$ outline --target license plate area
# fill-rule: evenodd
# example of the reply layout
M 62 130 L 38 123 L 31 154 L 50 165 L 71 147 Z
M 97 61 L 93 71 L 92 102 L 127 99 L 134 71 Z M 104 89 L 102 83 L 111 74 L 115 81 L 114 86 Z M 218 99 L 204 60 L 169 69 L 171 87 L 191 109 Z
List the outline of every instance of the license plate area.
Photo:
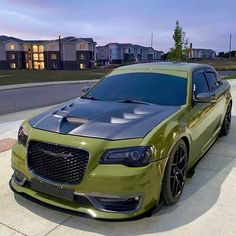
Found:
M 69 201 L 73 201 L 74 199 L 74 195 L 73 190 L 66 188 L 62 186 L 59 186 L 47 183 L 43 181 L 39 180 L 35 178 L 31 180 L 31 187 L 32 189 L 45 194 L 55 197 L 65 200 Z

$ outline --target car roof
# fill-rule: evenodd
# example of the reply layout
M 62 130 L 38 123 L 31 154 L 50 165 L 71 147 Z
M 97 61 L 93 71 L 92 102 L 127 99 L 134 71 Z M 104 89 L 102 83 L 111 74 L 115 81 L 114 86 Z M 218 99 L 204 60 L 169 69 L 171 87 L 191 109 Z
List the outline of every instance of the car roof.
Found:
M 161 70 L 178 71 L 191 72 L 195 69 L 205 67 L 213 68 L 209 65 L 193 63 L 189 63 L 163 62 L 157 62 L 155 63 L 148 63 L 136 64 L 125 66 L 120 67 L 115 69 L 115 71 L 126 70 Z

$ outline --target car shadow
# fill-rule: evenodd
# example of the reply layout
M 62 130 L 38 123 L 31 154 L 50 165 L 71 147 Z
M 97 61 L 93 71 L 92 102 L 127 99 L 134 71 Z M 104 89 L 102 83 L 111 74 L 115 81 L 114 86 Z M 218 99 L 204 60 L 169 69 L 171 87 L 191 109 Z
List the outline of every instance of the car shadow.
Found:
M 76 229 L 82 231 L 90 232 L 105 235 L 136 235 L 149 234 L 161 232 L 166 232 L 180 227 L 186 225 L 202 216 L 207 212 L 211 210 L 219 199 L 221 194 L 227 194 L 228 186 L 222 185 L 230 174 L 232 169 L 236 167 L 236 153 L 235 149 L 236 145 L 236 117 L 232 117 L 232 125 L 230 134 L 228 136 L 219 138 L 204 157 L 201 160 L 196 167 L 195 172 L 192 178 L 187 180 L 183 194 L 180 201 L 175 205 L 167 207 L 165 206 L 158 212 L 150 217 L 148 217 L 132 221 L 123 221 L 119 222 L 111 221 L 102 221 L 89 218 L 75 214 L 75 215 L 68 212 L 68 220 L 62 223 L 62 226 L 66 227 L 69 235 L 70 230 Z M 43 217 L 50 221 L 55 222 L 53 214 L 44 213 L 50 210 L 41 204 L 40 209 L 34 205 L 34 203 L 19 195 L 15 194 L 15 200 L 21 205 L 30 211 Z M 57 213 L 55 210 L 55 218 Z

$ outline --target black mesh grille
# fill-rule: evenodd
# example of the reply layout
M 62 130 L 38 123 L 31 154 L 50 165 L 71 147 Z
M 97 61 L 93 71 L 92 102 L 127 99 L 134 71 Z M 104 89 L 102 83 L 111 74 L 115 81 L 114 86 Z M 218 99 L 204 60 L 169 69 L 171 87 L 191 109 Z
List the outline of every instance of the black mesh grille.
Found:
M 56 183 L 75 185 L 80 184 L 83 179 L 86 169 L 88 163 L 89 155 L 87 151 L 79 149 L 40 142 L 36 141 L 30 141 L 28 147 L 28 166 L 31 171 L 36 175 L 43 178 Z

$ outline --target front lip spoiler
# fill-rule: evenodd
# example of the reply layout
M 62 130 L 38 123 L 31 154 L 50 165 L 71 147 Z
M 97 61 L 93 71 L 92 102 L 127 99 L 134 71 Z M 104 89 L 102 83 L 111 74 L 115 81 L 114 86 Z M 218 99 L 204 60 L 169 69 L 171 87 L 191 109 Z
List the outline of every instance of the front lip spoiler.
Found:
M 93 217 L 91 214 L 82 212 L 75 211 L 67 209 L 57 206 L 50 204 L 35 198 L 23 192 L 18 192 L 17 189 L 16 191 L 12 185 L 13 178 L 12 177 L 9 181 L 9 186 L 12 191 L 16 194 L 21 196 L 28 200 L 37 204 L 41 206 L 49 208 L 49 209 L 57 211 L 63 213 L 82 217 L 99 221 L 108 222 L 126 222 L 139 220 L 144 218 L 153 216 L 154 215 L 160 211 L 162 208 L 163 204 L 162 200 L 159 204 L 157 204 L 152 208 L 146 212 L 143 213 L 139 215 L 124 219 L 108 219 Z
M 82 196 L 88 199 L 89 202 L 98 210 L 106 212 L 115 213 L 120 213 L 131 214 L 137 211 L 141 208 L 142 202 L 143 202 L 144 194 L 140 193 L 141 194 L 123 196 L 115 195 L 109 195 L 94 193 L 83 193 L 75 192 L 74 190 L 74 196 Z M 140 197 L 139 202 L 137 206 L 134 210 L 122 211 L 114 211 L 105 209 L 105 208 L 97 199 L 96 201 L 96 197 L 99 198 L 113 198 L 114 200 L 127 198 L 131 198 Z M 12 176 L 12 180 L 18 185 L 22 187 L 24 187 L 25 184 L 28 180 L 24 177 L 22 181 L 18 180 L 18 179 L 16 176 L 16 172 L 15 170 Z

